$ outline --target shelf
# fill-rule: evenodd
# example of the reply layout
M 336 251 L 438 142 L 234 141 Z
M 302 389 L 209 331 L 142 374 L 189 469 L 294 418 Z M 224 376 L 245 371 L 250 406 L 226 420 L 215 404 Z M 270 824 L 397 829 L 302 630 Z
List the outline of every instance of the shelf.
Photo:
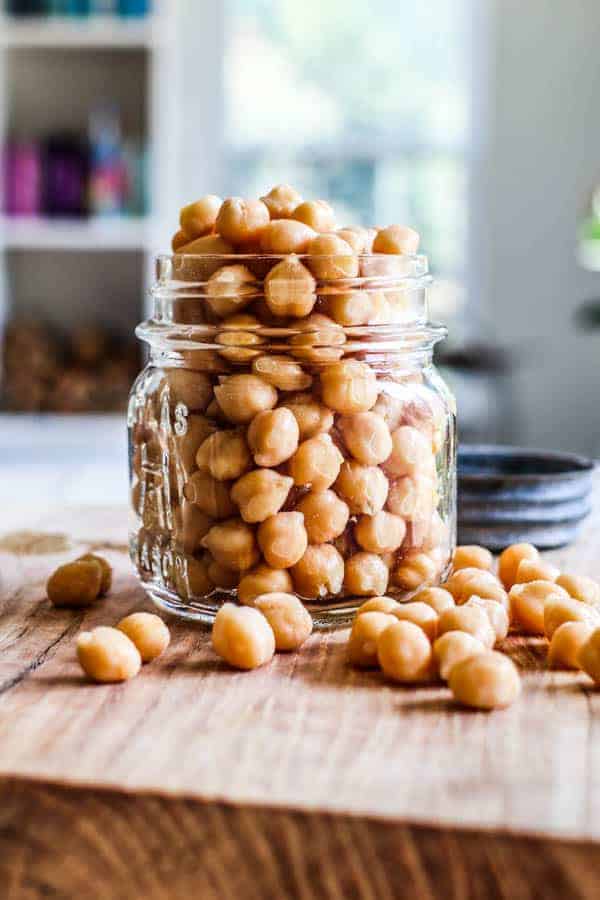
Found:
M 146 250 L 149 246 L 150 227 L 148 219 L 138 218 L 77 220 L 0 217 L 0 247 L 12 249 L 91 251 Z
M 92 48 L 103 49 L 152 48 L 158 44 L 161 32 L 156 21 L 151 19 L 129 20 L 108 17 L 77 20 L 56 18 L 50 19 L 33 19 L 26 21 L 17 21 L 6 16 L 0 16 L 0 45 L 9 48 L 51 48 L 73 49 Z

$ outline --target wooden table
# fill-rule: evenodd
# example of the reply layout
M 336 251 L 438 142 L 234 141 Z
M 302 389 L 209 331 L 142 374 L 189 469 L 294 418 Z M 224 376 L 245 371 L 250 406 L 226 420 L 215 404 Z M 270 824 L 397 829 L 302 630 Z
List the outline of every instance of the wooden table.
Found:
M 598 898 L 600 892 L 600 695 L 584 675 L 546 672 L 544 641 L 512 638 L 509 651 L 524 668 L 522 699 L 509 710 L 488 714 L 458 710 L 443 687 L 406 689 L 384 683 L 379 673 L 359 673 L 346 667 L 343 633 L 315 634 L 299 654 L 279 655 L 270 666 L 247 674 L 231 671 L 213 656 L 205 630 L 173 621 L 170 650 L 127 685 L 101 686 L 86 683 L 75 661 L 74 638 L 80 629 L 113 622 L 128 611 L 149 607 L 125 556 L 126 516 L 122 509 L 89 509 L 50 515 L 37 534 L 0 541 L 0 897 L 5 898 L 239 898 L 433 898 Z M 86 613 L 51 609 L 43 587 L 52 568 L 89 548 L 103 548 L 116 570 L 114 591 L 107 601 Z M 565 569 L 600 576 L 599 511 L 594 512 L 577 546 L 549 555 Z

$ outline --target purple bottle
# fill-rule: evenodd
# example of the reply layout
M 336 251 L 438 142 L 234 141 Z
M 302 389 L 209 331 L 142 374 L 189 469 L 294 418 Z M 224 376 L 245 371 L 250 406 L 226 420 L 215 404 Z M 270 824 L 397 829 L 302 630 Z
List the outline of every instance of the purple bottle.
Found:
M 45 148 L 43 187 L 43 212 L 49 216 L 80 217 L 87 215 L 88 210 L 87 199 L 87 188 L 89 168 L 88 153 L 86 147 L 80 140 L 67 136 L 57 136 L 48 139 Z
M 39 148 L 34 142 L 25 142 L 13 141 L 8 143 L 4 156 L 4 203 L 6 214 L 13 216 L 33 216 L 40 214 L 41 198 L 41 165 Z

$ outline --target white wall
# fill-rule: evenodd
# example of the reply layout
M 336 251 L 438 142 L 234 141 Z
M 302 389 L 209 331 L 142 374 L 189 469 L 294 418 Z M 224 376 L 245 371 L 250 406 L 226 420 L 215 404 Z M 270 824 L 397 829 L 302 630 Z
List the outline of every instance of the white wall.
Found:
M 477 243 L 486 267 L 481 302 L 494 335 L 520 351 L 523 365 L 515 380 L 520 439 L 528 444 L 600 454 L 600 332 L 585 335 L 577 331 L 572 316 L 582 300 L 600 295 L 600 277 L 580 270 L 575 255 L 577 224 L 593 183 L 600 180 L 600 3 L 596 0 L 493 0 L 490 118 L 491 131 L 477 221 L 488 223 Z

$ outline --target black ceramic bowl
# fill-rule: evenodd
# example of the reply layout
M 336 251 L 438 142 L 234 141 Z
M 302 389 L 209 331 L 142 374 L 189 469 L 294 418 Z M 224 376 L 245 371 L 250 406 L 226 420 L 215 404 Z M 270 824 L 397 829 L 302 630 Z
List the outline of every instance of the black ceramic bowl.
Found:
M 530 542 L 543 549 L 561 547 L 573 541 L 583 520 L 590 513 L 593 461 L 573 454 L 490 445 L 460 445 L 458 453 L 458 541 L 462 544 L 480 544 L 498 552 L 513 542 Z

